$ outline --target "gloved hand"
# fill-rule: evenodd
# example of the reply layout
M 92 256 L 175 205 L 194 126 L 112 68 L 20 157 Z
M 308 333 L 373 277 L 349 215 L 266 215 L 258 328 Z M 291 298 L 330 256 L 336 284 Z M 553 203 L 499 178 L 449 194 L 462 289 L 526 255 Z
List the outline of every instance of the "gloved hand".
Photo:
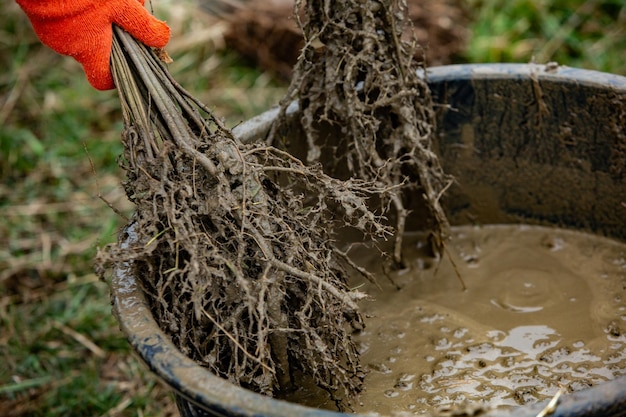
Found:
M 112 25 L 116 24 L 128 32 L 134 37 L 148 46 L 162 48 L 169 42 L 170 31 L 165 22 L 155 19 L 143 6 L 145 0 L 16 0 L 28 16 L 36 33 L 42 42 L 57 52 L 74 58 L 82 64 L 88 80 L 95 89 L 104 90 L 115 88 L 110 68 L 110 58 L 112 46 Z

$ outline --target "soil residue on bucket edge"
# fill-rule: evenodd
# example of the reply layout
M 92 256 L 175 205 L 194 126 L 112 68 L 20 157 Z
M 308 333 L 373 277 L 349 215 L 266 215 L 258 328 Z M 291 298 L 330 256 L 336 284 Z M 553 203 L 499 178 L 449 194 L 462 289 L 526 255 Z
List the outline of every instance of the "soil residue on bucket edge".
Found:
M 423 196 L 428 229 L 432 230 L 432 247 L 437 254 L 443 250 L 449 225 L 439 200 L 452 179 L 443 173 L 437 155 L 431 150 L 435 128 L 435 114 L 429 88 L 422 74 L 425 63 L 415 62 L 417 43 L 404 40 L 407 10 L 406 2 L 393 0 L 337 2 L 326 0 L 307 1 L 305 5 L 298 0 L 295 9 L 305 8 L 305 20 L 300 22 L 306 42 L 295 70 L 288 94 L 282 104 L 282 114 L 269 139 L 278 145 L 290 139 L 280 136 L 281 126 L 285 121 L 286 107 L 297 97 L 301 111 L 301 121 L 307 142 L 306 161 L 310 164 L 322 161 L 326 172 L 341 179 L 357 178 L 377 184 L 381 190 L 378 196 L 382 210 L 395 218 L 395 242 L 392 259 L 396 267 L 403 267 L 401 248 L 408 212 L 405 197 L 408 192 Z M 324 126 L 340 127 L 340 136 L 327 137 L 324 133 Z
M 346 270 L 352 264 L 334 244 L 336 226 L 350 227 L 374 238 L 388 235 L 388 230 L 367 207 L 365 196 L 377 192 L 372 184 L 360 180 L 340 181 L 325 175 L 319 167 L 308 167 L 287 153 L 262 143 L 245 145 L 235 139 L 218 118 L 174 81 L 152 51 L 138 44 L 124 32 L 117 31 L 113 56 L 114 75 L 125 114 L 124 154 L 120 164 L 128 176 L 124 184 L 127 196 L 137 206 L 131 223 L 134 236 L 121 232 L 122 244 L 112 245 L 99 253 L 97 268 L 101 276 L 113 264 L 130 265 L 150 302 L 155 319 L 183 353 L 230 382 L 270 396 L 291 388 L 294 371 L 306 374 L 335 398 L 351 399 L 361 389 L 363 374 L 350 332 L 364 325 L 355 302 L 366 295 L 346 286 Z

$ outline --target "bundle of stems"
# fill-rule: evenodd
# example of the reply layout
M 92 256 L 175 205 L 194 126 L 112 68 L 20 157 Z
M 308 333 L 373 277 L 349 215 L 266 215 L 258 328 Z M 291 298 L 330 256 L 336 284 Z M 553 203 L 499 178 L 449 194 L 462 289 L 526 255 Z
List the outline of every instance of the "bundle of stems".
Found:
M 325 175 L 319 166 L 307 166 L 287 153 L 262 143 L 243 145 L 215 115 L 174 80 L 156 53 L 115 27 L 112 67 L 122 106 L 125 126 L 122 136 L 125 152 L 119 163 L 126 172 L 125 192 L 137 208 L 129 224 L 137 235 L 132 246 L 113 244 L 98 253 L 99 271 L 121 262 L 130 263 L 150 302 L 156 320 L 183 352 L 220 376 L 259 393 L 276 396 L 293 388 L 294 373 L 308 375 L 338 401 L 349 401 L 361 388 L 363 374 L 350 332 L 363 326 L 356 302 L 366 295 L 346 287 L 346 276 L 354 264 L 335 244 L 335 228 L 349 226 L 377 239 L 389 233 L 378 216 L 366 207 L 367 196 L 378 191 L 370 184 L 358 180 L 340 181 Z

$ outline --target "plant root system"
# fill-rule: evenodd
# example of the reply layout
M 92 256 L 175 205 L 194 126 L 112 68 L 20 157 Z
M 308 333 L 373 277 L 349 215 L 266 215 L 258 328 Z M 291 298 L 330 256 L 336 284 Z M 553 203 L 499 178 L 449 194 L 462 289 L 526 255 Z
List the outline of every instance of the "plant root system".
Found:
M 434 134 L 435 116 L 429 90 L 424 78 L 423 64 L 414 61 L 416 44 L 402 41 L 407 4 L 403 1 L 377 0 L 338 2 L 330 0 L 308 0 L 304 6 L 297 0 L 295 10 L 304 7 L 306 20 L 300 23 L 305 37 L 305 46 L 295 69 L 290 89 L 282 105 L 283 122 L 287 105 L 297 97 L 302 112 L 301 122 L 304 128 L 308 145 L 307 163 L 312 164 L 322 161 L 326 172 L 341 179 L 356 178 L 377 185 L 382 192 L 377 196 L 385 212 L 395 213 L 396 242 L 392 258 L 396 267 L 403 268 L 401 249 L 408 214 L 406 200 L 407 193 L 417 193 L 423 197 L 429 229 L 433 231 L 431 243 L 437 255 L 443 250 L 449 226 L 439 200 L 452 180 L 443 173 L 436 155 L 431 149 Z M 340 136 L 326 137 L 323 132 L 328 125 L 341 131 Z M 281 123 L 280 118 L 271 139 L 276 145 Z
M 326 175 L 319 166 L 307 166 L 287 153 L 262 143 L 245 145 L 238 141 L 210 111 L 180 87 L 152 52 L 116 28 L 113 68 L 125 116 L 124 144 L 126 149 L 120 164 L 126 172 L 125 190 L 137 209 L 131 223 L 135 235 L 129 248 L 114 244 L 99 253 L 98 268 L 101 275 L 110 265 L 122 262 L 131 265 L 152 306 L 154 317 L 182 351 L 200 364 L 236 384 L 270 396 L 293 388 L 293 372 L 306 374 L 338 400 L 352 398 L 361 388 L 363 375 L 356 348 L 349 333 L 363 326 L 356 302 L 366 295 L 346 288 L 346 269 L 351 266 L 344 253 L 334 246 L 333 228 L 349 226 L 374 237 L 382 237 L 390 232 L 366 206 L 367 195 L 381 192 L 364 180 L 339 181 Z

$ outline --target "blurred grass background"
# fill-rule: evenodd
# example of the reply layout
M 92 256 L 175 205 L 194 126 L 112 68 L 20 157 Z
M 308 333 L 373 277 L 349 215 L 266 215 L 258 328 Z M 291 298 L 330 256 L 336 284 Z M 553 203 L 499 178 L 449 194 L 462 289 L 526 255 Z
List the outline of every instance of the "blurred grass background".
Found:
M 115 161 L 123 149 L 120 142 L 121 116 L 116 91 L 98 92 L 89 87 L 77 62 L 60 56 L 40 44 L 23 13 L 12 0 L 0 2 L 0 152 L 0 361 L 0 416 L 169 416 L 177 414 L 170 394 L 131 353 L 112 316 L 107 285 L 97 280 L 91 268 L 96 249 L 114 240 L 125 219 L 108 206 L 127 216 L 132 210 L 119 185 L 122 177 Z M 467 0 L 464 4 L 471 17 L 470 38 L 460 62 L 551 62 L 626 75 L 626 3 L 622 0 Z M 154 4 L 157 16 L 167 20 L 174 33 L 168 49 L 175 61 L 169 68 L 179 82 L 233 125 L 277 104 L 286 86 L 269 74 L 246 64 L 237 54 L 224 50 L 222 25 L 197 10 L 191 1 L 159 0 Z

